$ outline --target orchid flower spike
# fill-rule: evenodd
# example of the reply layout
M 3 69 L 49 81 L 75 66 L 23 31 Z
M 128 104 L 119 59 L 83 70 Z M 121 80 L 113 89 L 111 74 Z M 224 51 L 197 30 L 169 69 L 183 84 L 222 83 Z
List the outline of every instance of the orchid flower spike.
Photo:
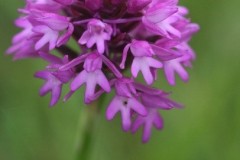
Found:
M 193 35 L 198 32 L 200 27 L 188 18 L 188 9 L 179 5 L 178 0 L 60 0 L 25 0 L 26 4 L 23 8 L 19 9 L 20 15 L 15 22 L 16 27 L 22 30 L 12 38 L 12 44 L 6 52 L 7 54 L 12 55 L 15 60 L 29 58 L 38 58 L 48 62 L 47 66 L 43 70 L 35 72 L 35 77 L 45 81 L 39 92 L 41 96 L 51 93 L 50 106 L 54 106 L 61 99 L 63 86 L 69 84 L 69 92 L 63 97 L 64 102 L 72 97 L 71 96 L 81 88 L 85 88 L 83 100 L 85 104 L 89 104 L 101 98 L 101 95 L 111 93 L 115 94 L 106 109 L 106 120 L 112 120 L 119 112 L 121 117 L 122 128 L 125 132 L 130 131 L 134 133 L 143 126 L 142 141 L 145 143 L 149 141 L 153 128 L 160 130 L 164 126 L 160 111 L 164 110 L 181 109 L 182 105 L 170 99 L 170 94 L 158 88 L 152 86 L 161 86 L 162 80 L 158 81 L 158 75 L 162 70 L 165 75 L 166 81 L 171 85 L 176 85 L 176 73 L 186 83 L 189 79 L 189 74 L 187 69 L 193 66 L 192 62 L 196 59 L 196 54 L 189 44 Z M 140 81 L 141 74 L 144 80 Z

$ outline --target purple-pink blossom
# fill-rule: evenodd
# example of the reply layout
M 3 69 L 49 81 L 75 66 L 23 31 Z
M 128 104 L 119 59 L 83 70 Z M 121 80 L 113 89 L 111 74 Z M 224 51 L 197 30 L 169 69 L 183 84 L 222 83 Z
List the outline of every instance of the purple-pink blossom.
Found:
M 105 41 L 107 41 L 111 39 L 112 30 L 111 26 L 96 19 L 93 19 L 88 22 L 87 29 L 82 35 L 78 42 L 82 45 L 87 44 L 85 45 L 89 48 L 92 48 L 94 44 L 96 44 L 98 52 L 102 54 L 103 53 L 105 52 Z
M 163 119 L 160 114 L 161 110 L 169 110 L 182 108 L 182 105 L 170 99 L 170 94 L 158 88 L 152 87 L 155 83 L 161 86 L 162 78 L 158 73 L 163 73 L 167 81 L 170 85 L 176 85 L 176 74 L 186 83 L 189 79 L 189 74 L 186 68 L 193 67 L 192 63 L 196 58 L 196 54 L 189 44 L 189 42 L 194 34 L 198 32 L 199 26 L 191 21 L 188 17 L 188 9 L 178 5 L 178 0 L 26 0 L 26 6 L 18 10 L 21 15 L 15 22 L 16 27 L 22 30 L 12 38 L 12 44 L 7 51 L 7 54 L 13 55 L 14 59 L 33 58 L 40 58 L 49 63 L 43 70 L 35 72 L 35 77 L 42 79 L 45 81 L 40 90 L 40 95 L 43 96 L 50 92 L 51 96 L 50 106 L 54 105 L 63 97 L 64 101 L 70 99 L 71 95 L 78 91 L 81 87 L 85 87 L 84 94 L 84 103 L 89 104 L 99 99 L 102 94 L 107 94 L 111 92 L 114 94 L 106 109 L 106 119 L 111 120 L 120 113 L 121 119 L 122 127 L 125 132 L 130 132 L 135 133 L 139 128 L 143 127 L 142 141 L 147 142 L 150 138 L 152 129 L 155 128 L 159 130 L 163 128 Z M 62 87 L 69 84 L 69 91 L 67 95 L 62 95 Z M 76 42 L 78 48 L 71 48 L 69 44 L 70 39 Z M 58 51 L 58 56 L 52 51 Z M 142 77 L 143 81 L 138 80 Z

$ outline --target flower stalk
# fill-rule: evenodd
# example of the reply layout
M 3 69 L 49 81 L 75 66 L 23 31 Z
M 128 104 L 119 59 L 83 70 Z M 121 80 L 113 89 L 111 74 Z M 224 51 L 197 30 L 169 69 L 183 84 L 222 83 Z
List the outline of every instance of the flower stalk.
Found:
M 100 105 L 99 101 L 97 101 L 90 104 L 87 108 L 83 108 L 83 110 L 84 111 L 80 112 L 79 123 L 76 139 L 77 144 L 76 145 L 76 160 L 88 160 L 93 146 L 94 140 L 94 130 L 95 124 L 99 110 L 99 105 Z

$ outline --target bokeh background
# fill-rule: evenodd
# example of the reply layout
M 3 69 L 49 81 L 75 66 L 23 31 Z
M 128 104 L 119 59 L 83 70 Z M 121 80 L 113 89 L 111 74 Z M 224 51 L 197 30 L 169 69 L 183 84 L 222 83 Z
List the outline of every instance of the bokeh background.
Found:
M 93 140 L 89 160 L 213 160 L 240 160 L 240 51 L 240 0 L 181 0 L 181 3 L 190 9 L 190 18 L 201 25 L 201 31 L 194 38 L 191 44 L 198 54 L 197 60 L 194 64 L 194 68 L 190 70 L 191 80 L 186 84 L 178 80 L 177 87 L 170 87 L 164 80 L 160 80 L 159 86 L 173 92 L 172 97 L 185 105 L 185 109 L 162 112 L 165 121 L 165 129 L 160 132 L 154 131 L 150 143 L 143 145 L 140 140 L 140 133 L 133 136 L 131 134 L 122 132 L 119 117 L 110 123 L 106 121 L 103 113 L 96 116 L 96 123 L 93 129 Z M 48 109 L 49 96 L 42 98 L 38 96 L 38 90 L 43 81 L 33 78 L 34 71 L 43 69 L 44 63 L 38 60 L 25 60 L 13 62 L 12 58 L 3 54 L 10 44 L 11 37 L 18 31 L 13 25 L 13 21 L 17 16 L 17 8 L 23 6 L 23 1 L 15 0 L 0 0 L 0 109 L 0 160 L 71 160 L 76 158 L 76 147 L 79 142 L 80 127 L 85 107 L 82 103 L 82 96 L 80 92 L 73 96 L 71 100 L 65 104 L 61 102 L 54 108 Z M 109 97 L 103 103 L 107 105 Z

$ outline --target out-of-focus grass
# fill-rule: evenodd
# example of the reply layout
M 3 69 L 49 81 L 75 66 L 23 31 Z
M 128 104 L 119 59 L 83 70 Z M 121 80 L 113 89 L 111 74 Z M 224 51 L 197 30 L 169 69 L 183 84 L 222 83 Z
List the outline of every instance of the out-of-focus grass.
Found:
M 167 111 L 162 113 L 165 120 L 165 129 L 161 132 L 154 131 L 151 139 L 149 143 L 144 145 L 140 143 L 140 133 L 135 136 L 121 132 L 120 122 L 119 118 L 110 123 L 105 121 L 104 114 L 97 116 L 97 122 L 94 132 L 94 144 L 90 160 L 136 160 L 157 160 L 161 159 L 174 160 L 216 160 L 239 160 L 240 138 L 240 119 L 239 115 L 240 111 L 240 98 L 239 86 L 240 76 L 239 72 L 240 66 L 240 34 L 239 9 L 240 1 L 236 0 L 224 1 L 203 0 L 199 1 L 192 1 L 182 0 L 181 3 L 189 7 L 192 20 L 201 24 L 201 32 L 194 37 L 192 44 L 198 55 L 197 61 L 195 62 L 194 67 L 190 72 L 191 76 L 189 83 L 185 84 L 179 80 L 176 87 L 168 87 L 162 77 L 156 85 L 173 91 L 173 97 L 187 106 L 182 110 Z M 12 62 L 11 57 L 7 57 L 1 54 L 0 64 L 0 160 L 40 160 L 45 159 L 68 160 L 73 159 L 76 146 L 77 129 L 79 121 L 79 115 L 83 108 L 81 92 L 73 96 L 71 100 L 65 104 L 60 103 L 54 108 L 48 109 L 48 103 L 49 97 L 40 98 L 37 93 L 43 81 L 33 78 L 33 74 L 36 70 L 40 70 L 44 67 L 43 62 L 36 60 L 27 60 Z M 9 46 L 11 37 L 17 30 L 11 23 L 17 16 L 16 8 L 24 3 L 14 0 L 0 2 L 0 50 L 3 54 L 5 49 Z M 109 98 L 104 102 L 107 106 Z

